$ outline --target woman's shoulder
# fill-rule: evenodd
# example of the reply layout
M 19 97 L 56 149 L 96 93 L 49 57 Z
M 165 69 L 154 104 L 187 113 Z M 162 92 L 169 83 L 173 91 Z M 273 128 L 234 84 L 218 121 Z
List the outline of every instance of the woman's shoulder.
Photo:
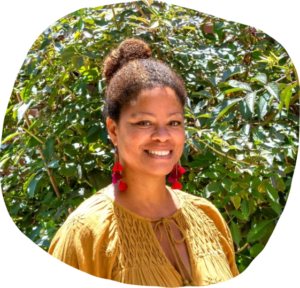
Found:
M 72 266 L 76 265 L 77 261 L 84 261 L 84 255 L 92 255 L 95 245 L 103 250 L 106 255 L 109 256 L 115 251 L 116 243 L 118 239 L 117 226 L 114 214 L 113 208 L 104 193 L 105 187 L 81 203 L 68 217 L 64 223 L 59 229 L 51 242 L 49 249 L 49 253 L 67 263 L 73 263 Z
M 225 220 L 218 209 L 213 203 L 206 199 L 195 195 L 190 194 L 180 190 L 176 190 L 179 194 L 184 200 L 184 206 L 188 213 L 192 214 L 191 219 L 195 219 L 200 216 L 204 221 L 200 221 L 204 225 L 209 225 L 209 226 L 213 225 L 218 231 L 230 244 L 232 247 L 232 240 L 229 228 Z M 195 210 L 200 211 L 200 213 L 194 213 Z
M 105 193 L 108 186 L 101 189 L 97 192 L 82 202 L 68 217 L 65 223 L 71 223 L 72 225 L 83 226 L 86 228 L 93 228 L 98 227 L 101 223 L 101 226 L 105 226 L 114 220 L 114 212 L 109 202 Z
M 226 234 L 228 229 L 227 225 L 225 220 L 218 209 L 213 203 L 206 199 L 195 195 L 190 194 L 186 192 L 180 190 L 176 190 L 180 196 L 184 200 L 183 204 L 186 210 L 190 211 L 192 214 L 195 209 L 199 211 L 200 209 L 200 215 L 203 215 L 204 219 L 211 220 L 207 222 L 212 221 L 219 231 L 221 231 Z
M 187 202 L 193 205 L 194 206 L 196 206 L 201 209 L 201 208 L 206 209 L 212 209 L 216 211 L 217 212 L 218 210 L 213 203 L 212 203 L 208 200 L 199 196 L 194 195 L 183 191 L 181 190 L 175 190 L 184 201 L 185 202 Z

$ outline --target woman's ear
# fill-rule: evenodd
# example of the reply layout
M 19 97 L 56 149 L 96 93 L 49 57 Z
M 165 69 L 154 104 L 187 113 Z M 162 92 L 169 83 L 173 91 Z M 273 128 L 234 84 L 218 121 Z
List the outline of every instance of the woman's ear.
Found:
M 117 140 L 117 134 L 116 132 L 117 126 L 116 122 L 109 117 L 107 117 L 106 120 L 107 130 L 111 140 L 114 145 L 116 146 L 118 145 Z

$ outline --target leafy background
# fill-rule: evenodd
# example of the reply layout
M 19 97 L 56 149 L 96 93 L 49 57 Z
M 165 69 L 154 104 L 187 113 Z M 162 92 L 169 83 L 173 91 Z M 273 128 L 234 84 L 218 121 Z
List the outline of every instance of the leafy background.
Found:
M 184 191 L 209 199 L 219 208 L 230 227 L 235 244 L 237 264 L 240 272 L 244 271 L 266 244 L 285 206 L 290 188 L 298 150 L 299 124 L 299 84 L 293 63 L 282 46 L 260 30 L 185 8 L 160 2 L 140 1 L 78 10 L 58 20 L 41 34 L 30 49 L 16 80 L 5 117 L 0 159 L 2 191 L 9 213 L 20 230 L 44 250 L 48 249 L 50 241 L 71 210 L 75 209 L 82 201 L 111 182 L 111 170 L 113 163 L 113 147 L 108 140 L 102 113 L 105 86 L 101 77 L 102 61 L 106 54 L 127 37 L 141 37 L 149 43 L 155 57 L 164 60 L 185 79 L 189 97 L 186 113 L 186 143 L 181 162 L 187 172 L 181 180 Z

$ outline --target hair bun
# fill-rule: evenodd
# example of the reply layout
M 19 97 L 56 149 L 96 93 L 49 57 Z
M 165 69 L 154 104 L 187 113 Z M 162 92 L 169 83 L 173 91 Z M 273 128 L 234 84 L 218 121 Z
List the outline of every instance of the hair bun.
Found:
M 104 68 L 102 76 L 106 78 L 105 82 L 108 84 L 115 73 L 126 63 L 132 60 L 139 59 L 146 59 L 151 57 L 151 50 L 148 44 L 144 41 L 140 39 L 129 38 L 121 42 L 118 48 L 110 52 L 104 61 Z

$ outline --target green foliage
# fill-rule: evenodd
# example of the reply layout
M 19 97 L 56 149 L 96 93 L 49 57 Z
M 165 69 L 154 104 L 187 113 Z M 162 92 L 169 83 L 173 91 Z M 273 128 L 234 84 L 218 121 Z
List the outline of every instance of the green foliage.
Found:
M 165 61 L 184 78 L 188 94 L 188 104 L 185 111 L 186 142 L 181 163 L 187 171 L 180 180 L 184 191 L 210 200 L 218 207 L 229 226 L 235 243 L 237 265 L 241 273 L 263 249 L 273 231 L 287 201 L 296 161 L 299 137 L 299 85 L 295 68 L 287 53 L 281 45 L 260 30 L 177 6 L 150 1 L 141 1 L 78 10 L 57 21 L 41 34 L 30 49 L 16 80 L 5 117 L 0 165 L 3 175 L 1 181 L 4 198 L 9 212 L 17 227 L 40 247 L 47 250 L 53 236 L 69 214 L 84 200 L 111 182 L 111 171 L 113 164 L 113 146 L 108 140 L 103 110 L 105 85 L 101 76 L 103 60 L 108 53 L 127 37 L 139 37 L 148 42 L 155 57 Z M 211 22 L 214 31 L 207 32 Z

